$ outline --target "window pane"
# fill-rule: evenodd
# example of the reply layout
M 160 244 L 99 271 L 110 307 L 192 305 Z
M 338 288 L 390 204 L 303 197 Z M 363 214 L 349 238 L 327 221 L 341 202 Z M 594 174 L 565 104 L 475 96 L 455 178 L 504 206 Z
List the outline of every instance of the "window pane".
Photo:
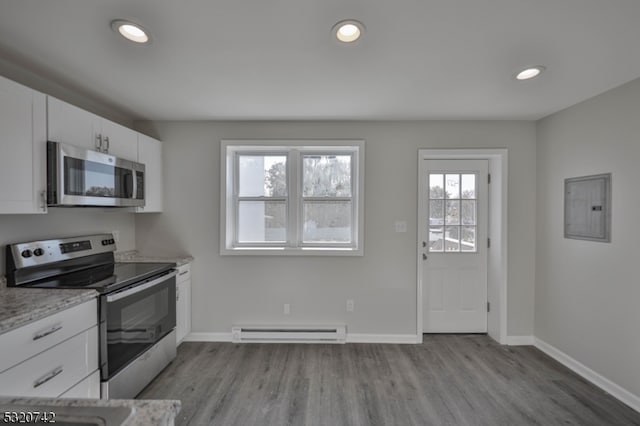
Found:
M 240 201 L 238 209 L 238 242 L 242 243 L 253 242 L 282 242 L 286 241 L 286 203 L 282 201 Z
M 456 252 L 460 251 L 460 244 L 459 231 L 460 227 L 456 226 L 445 226 L 445 251 L 449 252 L 453 251 Z
M 442 252 L 444 249 L 444 245 L 443 234 L 444 230 L 443 227 L 429 227 L 429 252 Z
M 461 203 L 461 219 L 463 225 L 476 225 L 476 200 L 462 200 Z
M 308 197 L 351 197 L 351 155 L 303 155 L 303 196 Z
M 446 225 L 456 225 L 460 223 L 460 201 L 456 200 L 457 201 L 452 201 L 446 200 Z
M 476 226 L 465 226 L 461 228 L 462 235 L 461 242 L 461 247 L 462 251 L 471 251 L 475 252 L 477 248 L 476 247 Z
M 460 174 L 448 174 L 445 176 L 446 186 L 446 198 L 453 199 L 460 199 Z
M 429 213 L 430 211 L 429 224 L 432 225 L 444 225 L 444 200 L 429 200 Z
M 461 174 L 461 190 L 462 194 L 461 195 L 463 199 L 476 199 L 476 174 Z
M 324 243 L 335 242 L 346 243 L 351 242 L 351 220 L 352 214 L 350 201 L 338 202 L 314 201 L 312 202 L 304 202 L 303 211 L 304 218 L 303 231 L 303 242 L 308 243 Z
M 429 181 L 430 193 L 429 198 L 434 199 L 444 199 L 444 187 L 443 183 L 444 175 L 440 174 L 429 174 Z
M 239 155 L 239 196 L 244 197 L 275 196 L 287 196 L 286 177 L 286 156 L 282 155 Z

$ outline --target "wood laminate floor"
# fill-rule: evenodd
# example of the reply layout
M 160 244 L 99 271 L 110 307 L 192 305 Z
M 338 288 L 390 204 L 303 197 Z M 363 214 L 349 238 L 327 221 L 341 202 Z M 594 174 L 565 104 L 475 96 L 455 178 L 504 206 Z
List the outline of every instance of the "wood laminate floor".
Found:
M 182 401 L 182 409 L 176 421 L 176 425 L 325 425 L 329 426 L 362 425 L 640 425 L 640 414 L 605 393 L 533 347 L 503 347 L 484 335 L 426 335 L 421 345 L 373 344 L 322 345 L 282 344 L 183 343 L 178 350 L 178 356 L 138 397 L 142 399 L 178 399 Z

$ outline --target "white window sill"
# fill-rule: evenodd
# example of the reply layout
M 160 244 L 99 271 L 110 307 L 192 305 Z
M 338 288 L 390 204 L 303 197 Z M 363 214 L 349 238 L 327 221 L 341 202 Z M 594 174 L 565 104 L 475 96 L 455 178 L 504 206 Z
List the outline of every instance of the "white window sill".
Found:
M 294 256 L 364 256 L 363 249 L 345 248 L 329 248 L 315 247 L 293 248 L 271 247 L 240 247 L 238 248 L 221 248 L 220 253 L 221 256 Z

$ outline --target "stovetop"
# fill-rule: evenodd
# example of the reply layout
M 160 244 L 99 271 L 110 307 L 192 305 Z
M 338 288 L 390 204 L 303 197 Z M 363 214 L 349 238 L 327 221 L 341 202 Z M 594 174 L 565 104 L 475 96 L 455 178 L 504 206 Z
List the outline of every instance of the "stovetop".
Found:
M 167 273 L 175 267 L 175 263 L 115 263 L 115 240 L 113 234 L 97 234 L 93 235 L 27 242 L 6 245 L 6 265 L 7 285 L 28 287 L 60 289 L 94 289 L 102 293 L 109 293 L 130 285 L 141 283 L 151 278 Z
M 92 267 L 78 271 L 60 275 L 33 282 L 25 285 L 29 287 L 40 288 L 73 289 L 94 289 L 101 293 L 109 293 L 128 286 L 168 272 L 174 268 L 176 264 L 170 263 L 110 263 Z

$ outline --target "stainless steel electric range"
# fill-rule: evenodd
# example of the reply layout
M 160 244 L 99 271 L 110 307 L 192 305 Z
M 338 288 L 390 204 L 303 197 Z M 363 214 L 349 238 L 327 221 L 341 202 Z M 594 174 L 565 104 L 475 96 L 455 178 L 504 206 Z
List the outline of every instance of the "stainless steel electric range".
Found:
M 88 236 L 12 244 L 6 247 L 6 272 L 8 286 L 56 289 L 95 289 L 99 294 L 99 345 L 102 398 L 134 398 L 176 355 L 175 327 L 176 323 L 176 271 L 173 263 L 116 263 L 114 258 L 115 242 L 111 233 Z

